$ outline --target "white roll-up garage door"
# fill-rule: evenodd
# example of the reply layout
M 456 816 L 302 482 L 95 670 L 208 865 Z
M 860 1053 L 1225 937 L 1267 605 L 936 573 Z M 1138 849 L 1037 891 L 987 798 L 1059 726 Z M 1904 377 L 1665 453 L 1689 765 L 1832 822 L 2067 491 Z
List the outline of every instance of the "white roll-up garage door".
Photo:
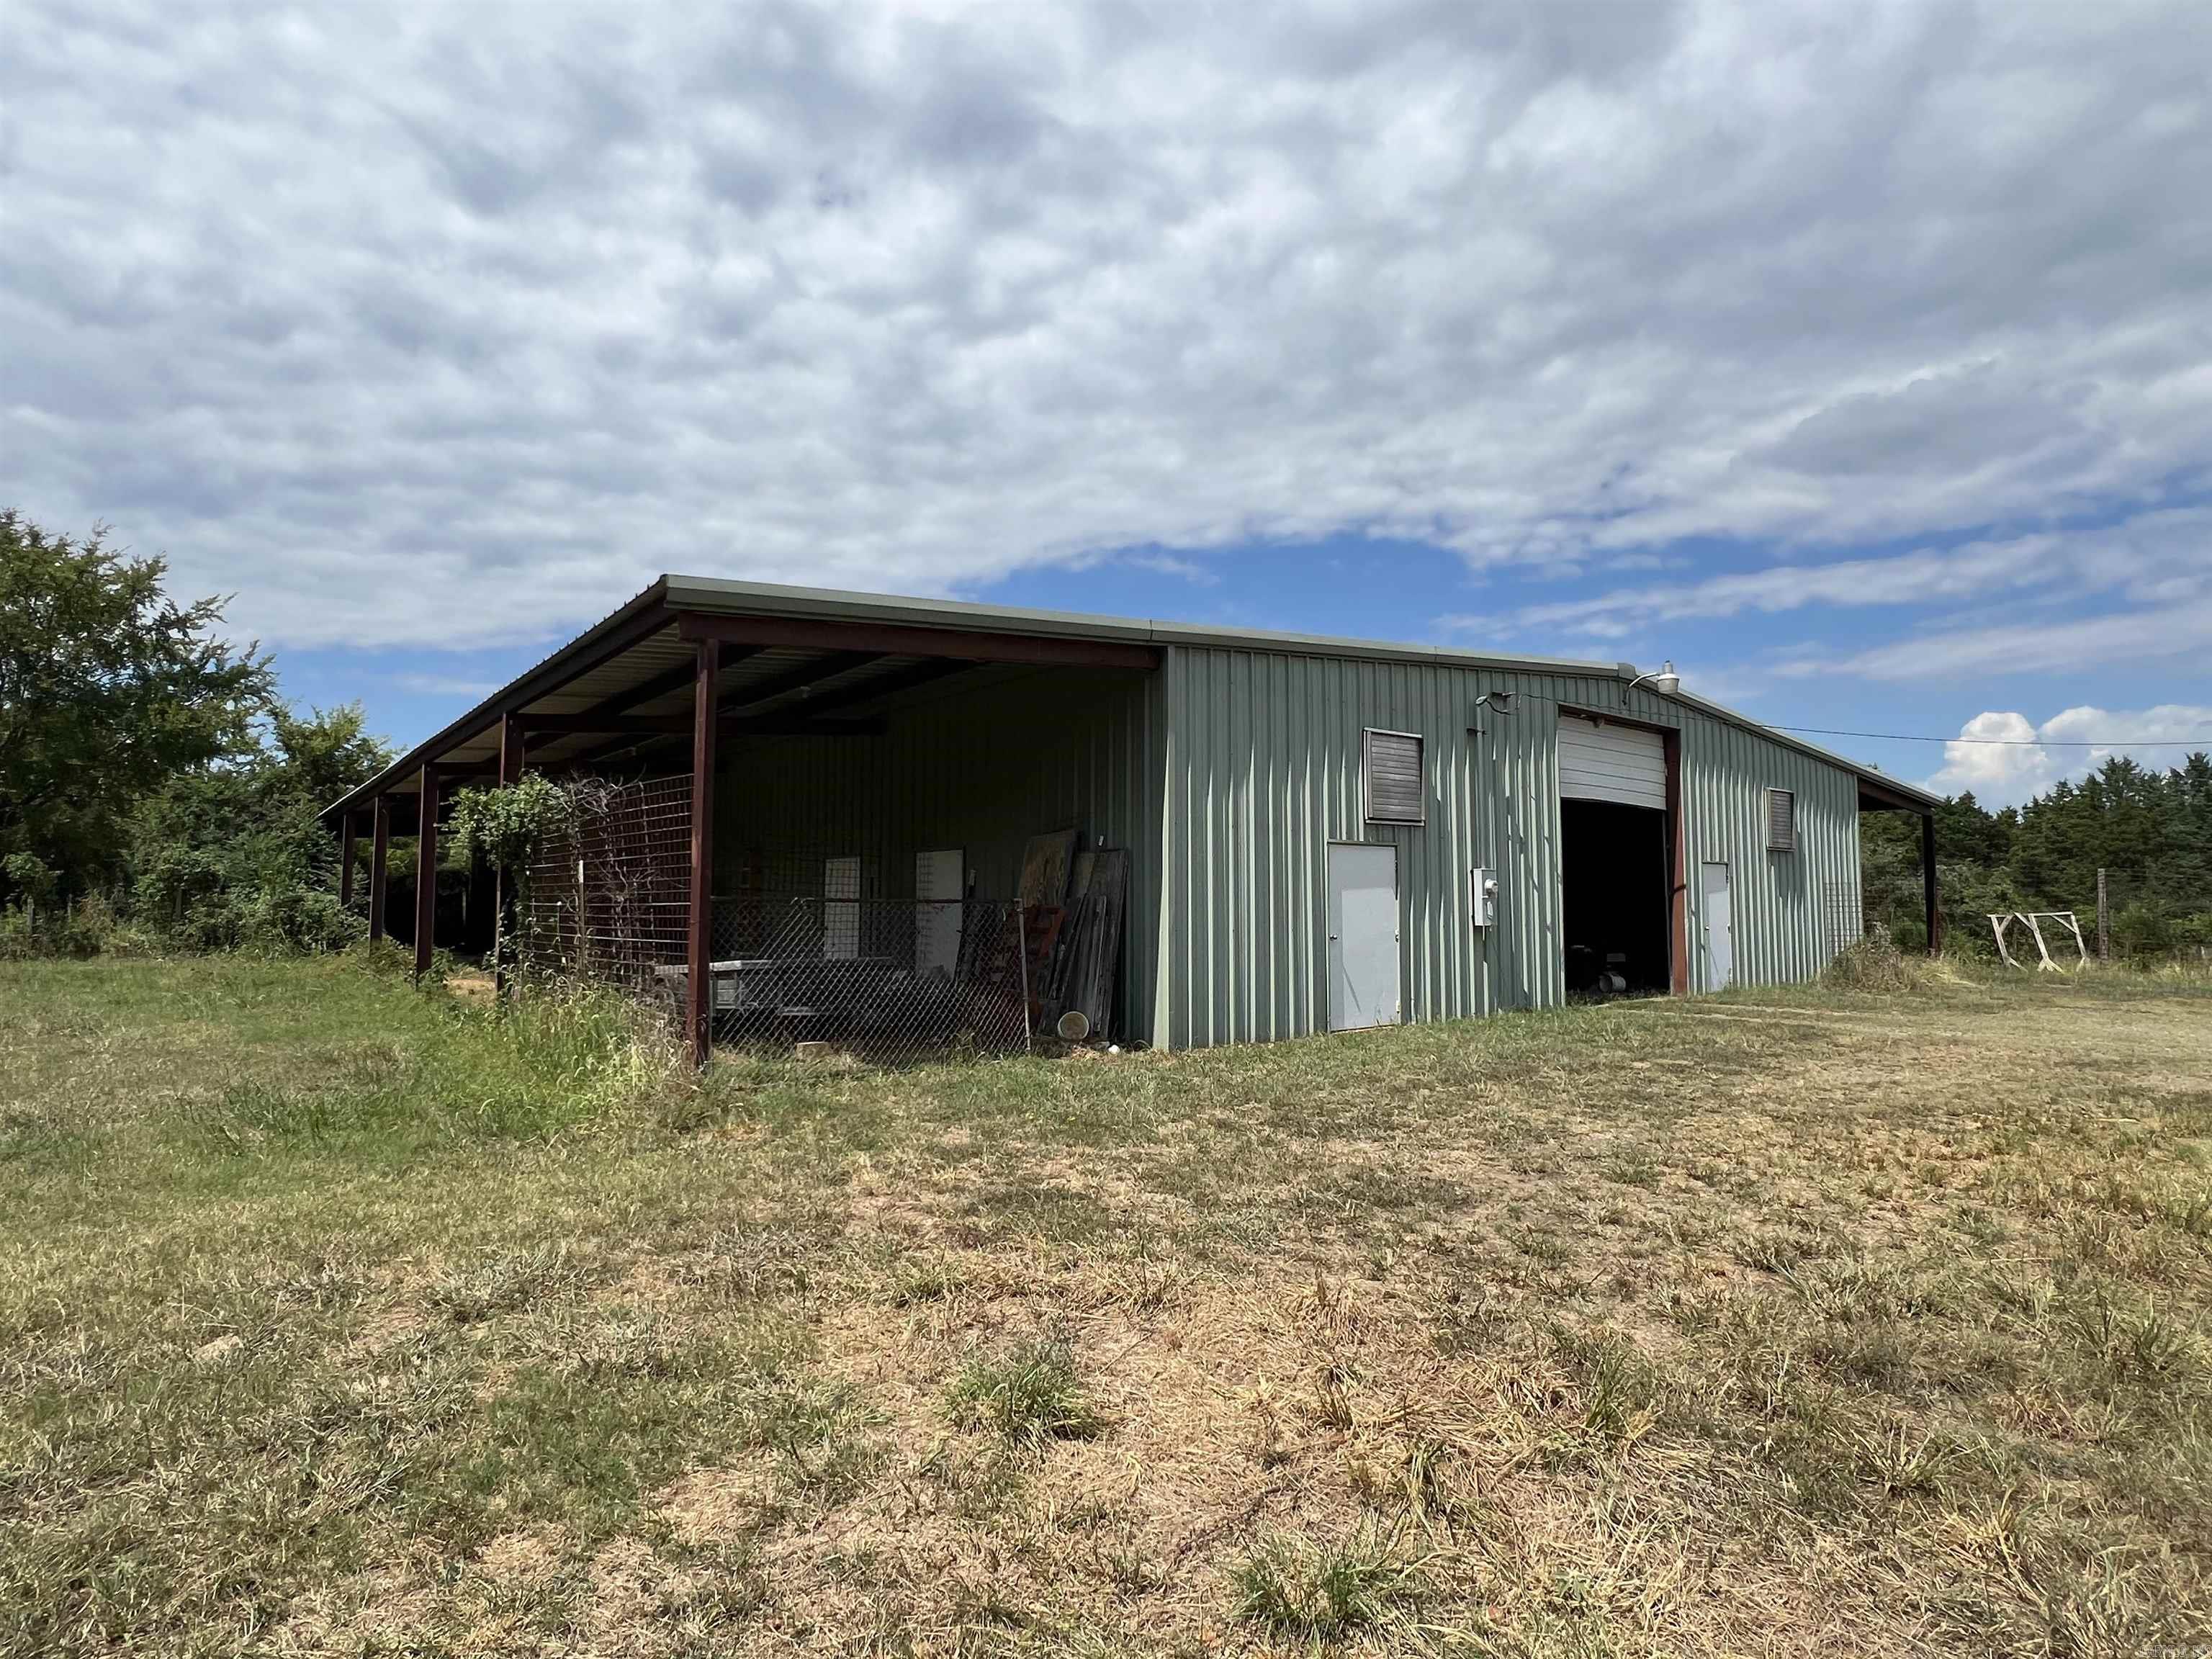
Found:
M 1664 748 L 1659 732 L 1610 724 L 1597 724 L 1562 710 L 1559 726 L 1559 788 L 1562 799 L 1594 799 L 1664 810 L 1666 804 Z

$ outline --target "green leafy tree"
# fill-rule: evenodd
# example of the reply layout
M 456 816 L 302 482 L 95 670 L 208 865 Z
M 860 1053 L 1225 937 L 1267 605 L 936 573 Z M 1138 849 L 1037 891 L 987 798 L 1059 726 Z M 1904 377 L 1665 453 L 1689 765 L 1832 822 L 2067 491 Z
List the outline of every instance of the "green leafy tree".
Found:
M 346 943 L 362 925 L 338 908 L 334 896 L 337 844 L 315 814 L 345 789 L 389 764 L 390 750 L 366 732 L 362 710 L 350 706 L 305 714 L 272 711 L 252 750 L 177 774 L 143 803 L 133 817 L 129 866 L 133 901 L 140 919 L 181 945 L 199 948 L 325 949 Z
M 274 688 L 270 663 L 253 647 L 237 647 L 217 635 L 222 603 L 213 597 L 180 606 L 166 592 L 164 560 L 129 558 L 108 550 L 100 530 L 78 541 L 49 533 L 13 511 L 0 512 L 0 872 L 14 854 L 29 854 L 52 872 L 64 894 L 106 887 L 120 876 L 136 808 L 169 778 L 252 747 L 254 720 L 268 710 Z

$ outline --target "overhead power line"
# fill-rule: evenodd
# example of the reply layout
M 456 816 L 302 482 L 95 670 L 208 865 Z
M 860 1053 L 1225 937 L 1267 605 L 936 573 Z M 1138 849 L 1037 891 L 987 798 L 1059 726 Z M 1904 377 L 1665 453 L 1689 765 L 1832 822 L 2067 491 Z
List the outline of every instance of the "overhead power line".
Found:
M 2193 746 L 2212 738 L 2212 731 L 2201 732 L 2197 736 L 2149 739 L 2129 738 L 2068 739 L 1948 737 L 1892 733 L 1778 725 L 1773 729 L 1795 732 L 1884 740 L 2012 746 L 2119 748 L 2156 746 Z

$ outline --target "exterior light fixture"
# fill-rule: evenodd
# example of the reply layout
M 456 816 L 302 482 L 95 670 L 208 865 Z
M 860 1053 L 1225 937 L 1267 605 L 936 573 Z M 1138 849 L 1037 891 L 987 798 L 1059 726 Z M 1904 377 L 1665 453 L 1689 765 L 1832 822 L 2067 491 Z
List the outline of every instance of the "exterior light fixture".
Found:
M 1655 672 L 1638 675 L 1630 684 L 1626 690 L 1631 691 L 1648 681 L 1662 696 L 1672 696 L 1679 690 L 1680 680 L 1670 659 L 1662 663 L 1662 669 Z
M 1469 725 L 1466 731 L 1471 738 L 1483 734 L 1478 719 L 1486 707 L 1498 715 L 1511 716 L 1516 693 L 1508 689 L 1495 689 L 1483 693 L 1474 700 L 1470 717 L 1478 723 Z

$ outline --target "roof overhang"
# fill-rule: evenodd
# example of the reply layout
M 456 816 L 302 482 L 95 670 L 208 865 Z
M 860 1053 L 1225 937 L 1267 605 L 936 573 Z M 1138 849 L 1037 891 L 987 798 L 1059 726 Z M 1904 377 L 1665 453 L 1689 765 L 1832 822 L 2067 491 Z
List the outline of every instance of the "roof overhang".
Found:
M 1860 811 L 1902 811 L 1924 815 L 1931 814 L 1942 803 L 1941 798 L 1917 788 L 1860 769 L 1856 771 Z
M 1366 660 L 1636 680 L 1633 664 L 1476 651 L 1267 630 L 1244 629 L 665 574 L 613 613 L 322 811 L 332 823 L 387 794 L 412 794 L 425 768 L 452 775 L 495 774 L 508 721 L 522 727 L 534 760 L 562 765 L 689 729 L 697 642 L 712 639 L 724 645 L 722 719 L 725 731 L 830 734 L 868 732 L 888 700 L 962 667 L 1058 666 L 1150 671 L 1173 646 L 1353 657 Z M 1857 779 L 1863 809 L 1932 812 L 1938 798 L 1694 695 L 1679 692 L 1668 698 L 1846 771 Z
M 496 775 L 509 724 L 522 732 L 533 763 L 574 764 L 690 731 L 698 644 L 711 640 L 723 646 L 719 722 L 726 734 L 866 736 L 883 730 L 879 715 L 894 700 L 951 675 L 1045 666 L 1150 672 L 1164 653 L 1139 630 L 1077 628 L 1047 614 L 814 592 L 807 590 L 664 576 L 611 615 L 325 808 L 319 816 L 333 824 L 388 796 L 416 793 L 425 769 L 444 776 Z

